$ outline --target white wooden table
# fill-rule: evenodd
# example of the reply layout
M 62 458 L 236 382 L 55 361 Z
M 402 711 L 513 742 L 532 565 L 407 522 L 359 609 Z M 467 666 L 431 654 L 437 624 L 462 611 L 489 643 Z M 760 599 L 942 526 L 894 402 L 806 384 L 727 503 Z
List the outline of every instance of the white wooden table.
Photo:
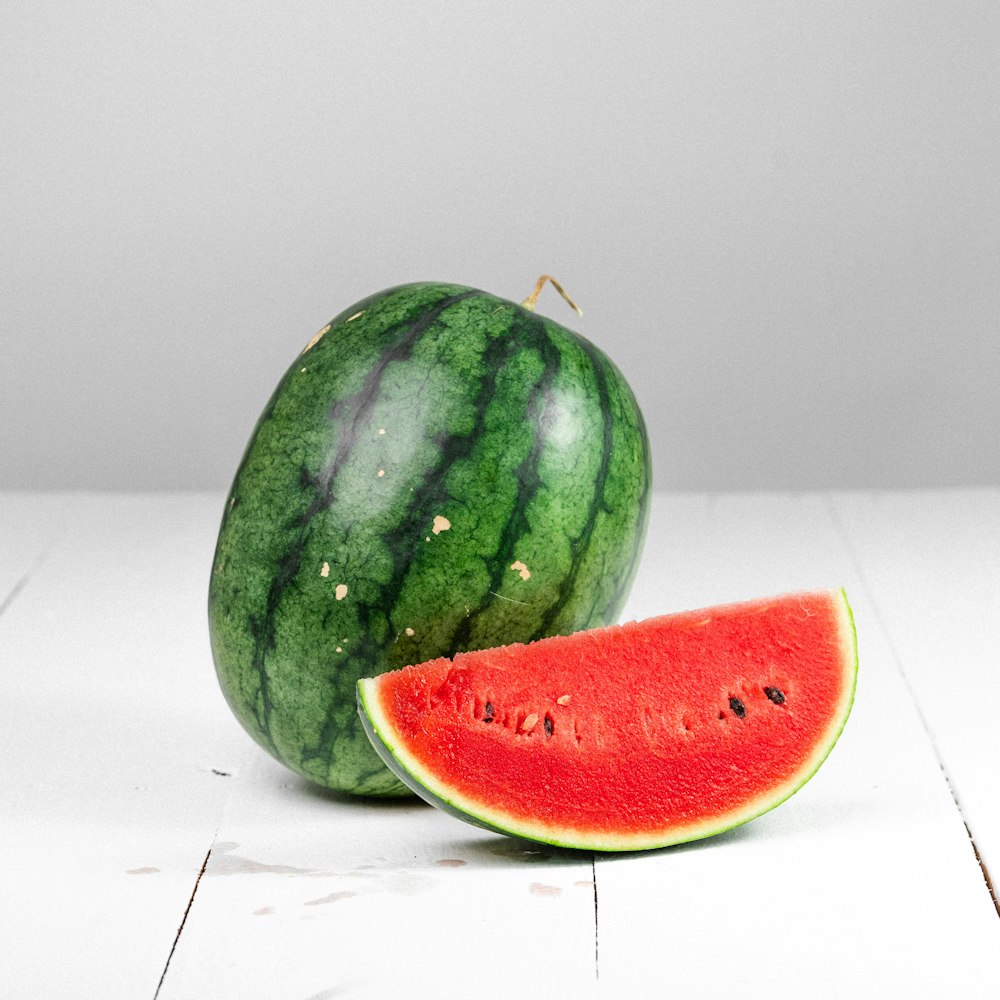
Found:
M 861 661 L 857 701 L 842 740 L 814 780 L 778 810 L 716 839 L 658 852 L 620 857 L 557 851 L 479 831 L 421 804 L 346 801 L 310 787 L 259 751 L 233 720 L 217 688 L 207 639 L 206 588 L 223 495 L 0 495 L 0 998 L 290 998 L 647 997 L 1000 998 L 1000 917 L 985 872 L 1000 865 L 1000 491 L 656 496 L 646 554 L 626 615 L 636 617 L 801 588 L 846 585 L 856 615 Z

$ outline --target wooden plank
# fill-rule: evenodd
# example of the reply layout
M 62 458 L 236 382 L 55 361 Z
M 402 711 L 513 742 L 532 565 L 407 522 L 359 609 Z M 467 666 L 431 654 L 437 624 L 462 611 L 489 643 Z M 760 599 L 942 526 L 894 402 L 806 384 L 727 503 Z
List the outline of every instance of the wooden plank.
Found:
M 379 803 L 324 794 L 259 753 L 239 778 L 160 994 L 160 1000 L 350 997 L 360 1000 L 416 996 L 501 998 L 516 990 L 544 996 L 594 996 L 595 977 L 593 868 L 590 855 L 550 849 L 480 831 L 412 799 Z
M 1000 655 L 1000 490 L 982 490 L 839 494 L 834 508 L 878 619 L 915 698 L 986 868 L 992 873 L 994 890 L 1000 891 L 1000 801 L 996 766 L 1000 758 Z
M 790 802 L 755 823 L 701 844 L 638 856 L 598 858 L 539 848 L 474 829 L 417 803 L 363 804 L 315 791 L 258 751 L 231 717 L 214 682 L 205 617 L 207 579 L 222 497 L 196 496 L 17 499 L 21 528 L 0 530 L 0 552 L 33 552 L 44 535 L 48 554 L 0 618 L 0 760 L 0 849 L 9 860 L 2 886 L 0 978 L 4 995 L 75 996 L 97 981 L 104 997 L 154 996 L 184 918 L 159 997 L 359 997 L 396 995 L 499 996 L 515 989 L 594 996 L 614 997 L 688 988 L 709 997 L 738 988 L 746 996 L 995 996 L 1000 928 L 962 822 L 913 699 L 915 693 L 962 800 L 988 828 L 987 774 L 953 732 L 970 702 L 985 698 L 982 635 L 957 646 L 928 620 L 959 622 L 965 607 L 995 635 L 996 550 L 976 539 L 983 508 L 964 494 L 925 509 L 895 497 L 657 496 L 648 550 L 627 615 L 634 617 L 802 587 L 847 584 L 859 626 L 862 666 L 857 705 L 844 737 L 818 776 Z M 934 684 L 936 665 L 959 649 L 945 687 Z M 933 601 L 917 591 L 933 572 L 942 579 Z M 940 559 L 941 545 L 966 554 Z
M 0 852 L 7 861 L 0 918 L 4 996 L 76 997 L 96 986 L 103 997 L 153 996 L 202 861 L 217 827 L 227 780 L 214 771 L 233 771 L 234 752 L 244 744 L 215 684 L 207 642 L 205 592 L 222 498 L 79 496 L 67 498 L 45 562 L 0 619 L 0 712 L 0 757 L 5 763 L 0 788 Z
M 822 496 L 657 497 L 649 546 L 631 612 L 638 615 L 802 588 L 846 584 L 860 632 L 861 668 L 856 706 L 842 739 L 818 775 L 789 802 L 751 824 L 704 843 L 628 858 L 602 857 L 597 862 L 600 992 L 604 997 L 643 995 L 654 981 L 675 993 L 696 992 L 700 996 L 839 997 L 862 994 L 868 997 L 995 997 L 1000 926 L 959 815 L 880 621 Z M 894 553 L 905 568 L 908 552 Z

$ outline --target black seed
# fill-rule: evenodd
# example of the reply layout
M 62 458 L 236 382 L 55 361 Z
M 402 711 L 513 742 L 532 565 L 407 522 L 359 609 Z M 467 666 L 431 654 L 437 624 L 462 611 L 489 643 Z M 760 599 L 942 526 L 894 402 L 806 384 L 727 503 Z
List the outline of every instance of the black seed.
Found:
M 735 697 L 730 697 L 729 702 L 730 708 L 737 717 L 743 719 L 746 715 L 746 709 L 742 701 Z
M 774 687 L 765 687 L 764 692 L 769 699 L 774 703 L 779 705 L 784 703 L 786 699 L 782 691 Z
M 484 710 L 485 713 L 483 722 L 492 723 L 494 716 L 494 707 L 492 703 L 488 701 L 485 705 Z
M 546 736 L 551 736 L 553 733 L 554 727 L 552 718 L 548 714 L 544 718 L 544 731 Z

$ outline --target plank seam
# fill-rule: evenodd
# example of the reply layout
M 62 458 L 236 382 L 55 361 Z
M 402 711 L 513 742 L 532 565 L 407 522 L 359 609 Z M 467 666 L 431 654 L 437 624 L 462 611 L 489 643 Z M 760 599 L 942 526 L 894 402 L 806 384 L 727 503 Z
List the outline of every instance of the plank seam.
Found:
M 927 737 L 950 794 L 967 834 L 986 886 L 998 916 L 1000 918 L 1000 906 L 990 874 L 979 852 L 975 838 L 967 820 L 963 806 L 934 735 L 934 731 L 925 715 L 903 664 L 903 660 L 894 643 L 889 629 L 886 624 L 858 556 L 845 527 L 839 516 L 832 496 L 828 493 L 822 493 L 823 499 L 832 522 L 854 568 L 862 588 L 870 603 L 875 619 L 885 638 L 889 651 Z
M 197 876 L 178 928 L 153 998 L 155 1000 L 159 997 L 163 985 L 172 959 L 178 944 L 203 876 L 207 867 L 214 845 L 214 838 L 213 843 L 206 854 Z
M 989 871 L 981 856 L 971 831 L 967 823 L 964 824 L 978 864 L 998 915 L 1000 918 L 1000 901 L 997 896 Z
M 0 604 L 0 616 L 2 616 L 11 606 L 30 581 L 33 576 L 44 564 L 48 558 L 48 552 L 43 552 L 35 561 L 27 571 L 17 580 Z

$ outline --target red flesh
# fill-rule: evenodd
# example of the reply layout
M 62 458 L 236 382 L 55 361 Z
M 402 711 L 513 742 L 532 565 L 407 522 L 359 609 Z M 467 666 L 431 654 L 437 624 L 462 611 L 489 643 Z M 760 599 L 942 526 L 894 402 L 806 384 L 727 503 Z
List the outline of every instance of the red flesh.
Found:
M 660 617 L 637 623 L 456 656 L 383 675 L 376 680 L 379 704 L 393 729 L 393 736 L 418 764 L 467 803 L 482 803 L 483 815 L 597 831 L 641 833 L 737 812 L 793 781 L 789 793 L 809 776 L 803 770 L 821 746 L 832 745 L 849 707 L 854 674 L 845 670 L 844 600 L 837 591 L 799 594 Z M 764 688 L 780 690 L 785 703 L 775 705 Z M 739 699 L 746 716 L 739 717 L 729 699 Z M 487 701 L 493 706 L 493 722 L 485 722 Z

